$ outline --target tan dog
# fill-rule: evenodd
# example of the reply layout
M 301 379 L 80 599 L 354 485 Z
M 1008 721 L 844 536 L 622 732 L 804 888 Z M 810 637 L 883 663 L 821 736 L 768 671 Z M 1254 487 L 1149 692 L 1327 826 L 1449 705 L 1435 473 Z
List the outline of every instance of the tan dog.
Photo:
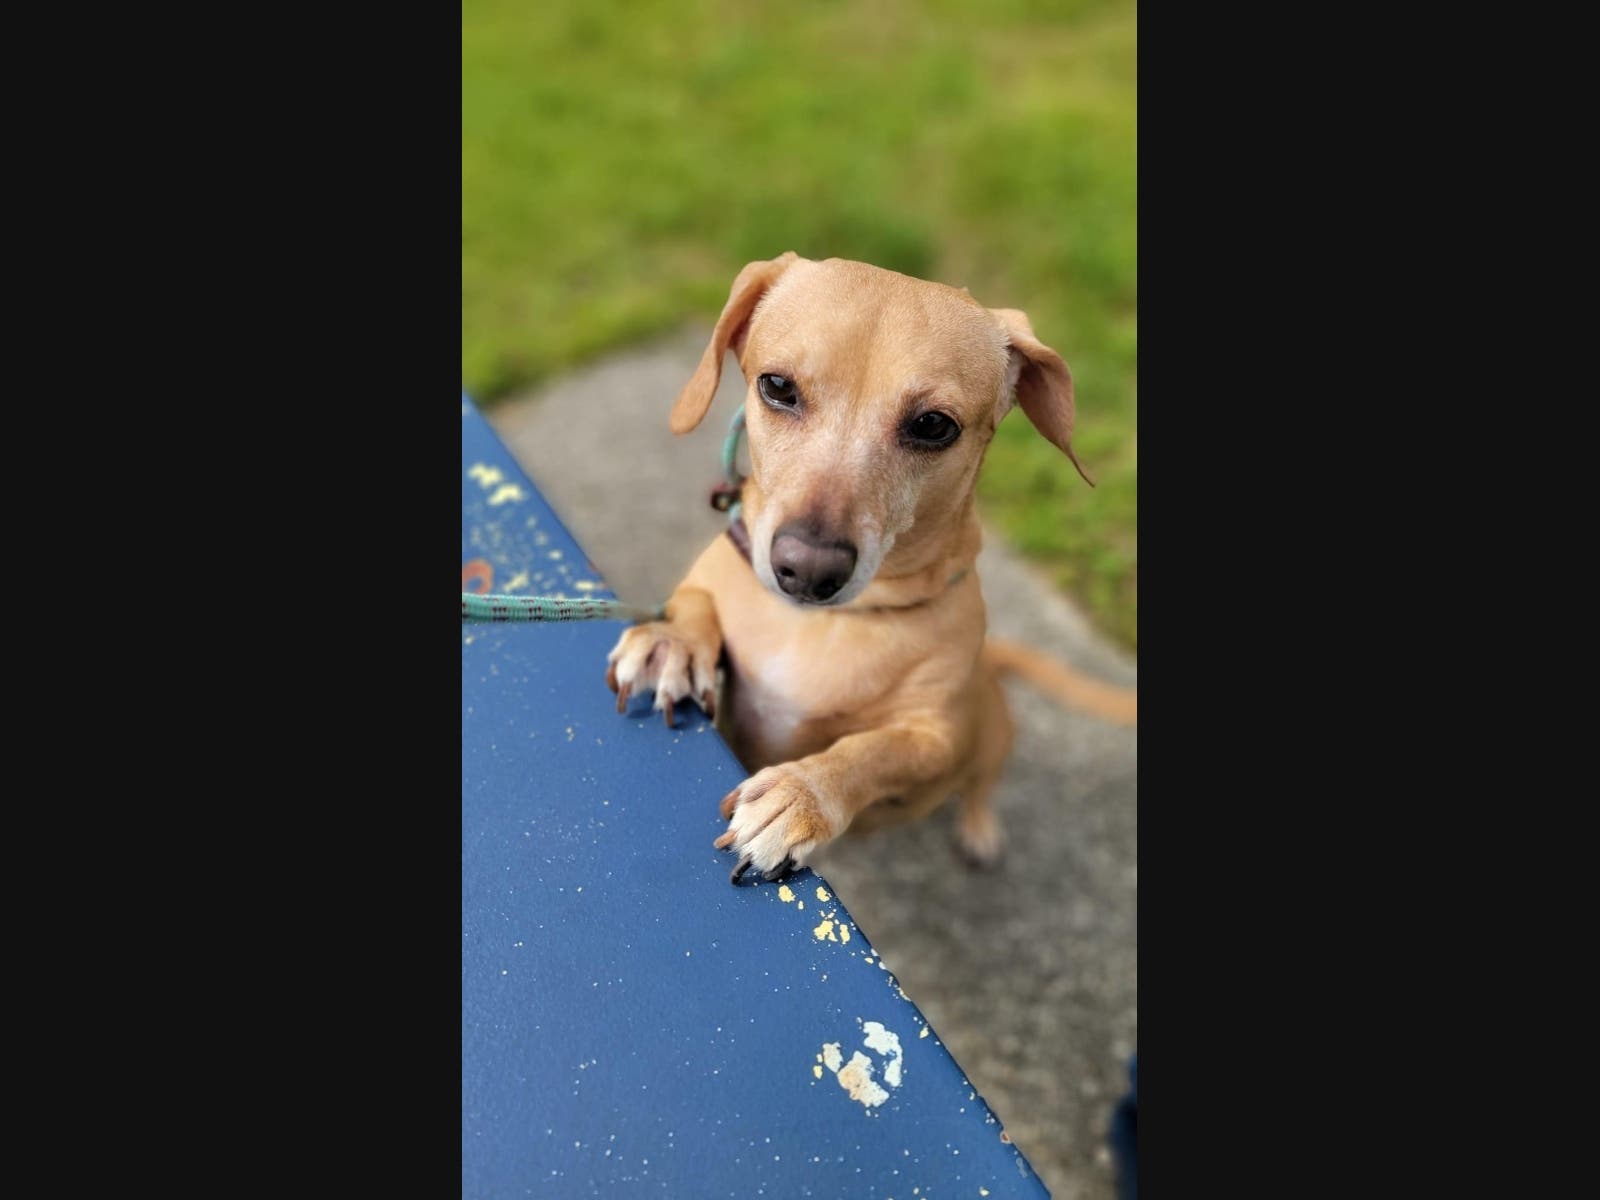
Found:
M 745 403 L 751 472 L 742 492 L 742 520 L 706 549 L 667 603 L 665 621 L 631 627 L 611 651 L 607 678 L 623 711 L 632 692 L 651 690 L 670 725 L 674 704 L 692 699 L 714 716 L 717 667 L 726 667 L 718 727 L 752 775 L 720 804 L 729 828 L 714 844 L 737 854 L 734 882 L 750 867 L 774 880 L 841 833 L 923 816 L 955 794 L 960 797 L 959 843 L 972 860 L 989 864 L 999 855 L 1002 833 L 988 801 L 1012 742 L 1012 726 L 996 673 L 1015 669 L 1059 698 L 1121 721 L 1134 720 L 1133 698 L 1015 646 L 985 642 L 986 612 L 973 565 L 981 543 L 973 490 L 986 447 L 1015 398 L 1036 428 L 1072 459 L 1073 386 L 1062 357 L 1037 340 L 1023 312 L 986 309 L 962 291 L 846 260 L 810 261 L 789 253 L 741 270 L 698 368 L 676 401 L 669 427 L 680 435 L 698 426 L 712 402 L 727 350 L 734 350 L 749 386 Z

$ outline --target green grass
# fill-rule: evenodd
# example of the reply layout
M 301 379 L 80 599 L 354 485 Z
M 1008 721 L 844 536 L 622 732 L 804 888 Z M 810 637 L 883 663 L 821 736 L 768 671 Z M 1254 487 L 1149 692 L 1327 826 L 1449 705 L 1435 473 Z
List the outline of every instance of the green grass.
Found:
M 1132 648 L 1136 637 L 1136 322 L 1135 11 L 1132 0 L 974 0 L 964 3 L 828 0 L 787 6 L 654 0 L 536 5 L 525 0 L 464 0 L 462 11 L 462 368 L 464 385 L 485 403 L 599 353 L 684 322 L 713 319 L 739 266 L 792 249 L 812 258 L 845 257 L 969 288 L 985 304 L 1025 309 L 1038 335 L 1068 358 L 1078 387 L 1077 450 L 1099 486 L 1091 491 L 1018 412 L 1003 424 L 979 487 L 984 514 L 1086 606 L 1102 629 Z

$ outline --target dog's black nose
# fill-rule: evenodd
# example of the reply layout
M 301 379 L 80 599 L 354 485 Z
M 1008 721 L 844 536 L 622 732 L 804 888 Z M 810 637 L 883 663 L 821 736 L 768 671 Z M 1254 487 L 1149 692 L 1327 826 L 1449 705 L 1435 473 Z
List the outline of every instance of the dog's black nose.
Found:
M 777 530 L 771 546 L 771 565 L 780 587 L 787 594 L 803 600 L 824 601 L 836 595 L 849 580 L 856 562 L 857 552 L 852 543 L 820 537 L 800 524 L 792 523 Z

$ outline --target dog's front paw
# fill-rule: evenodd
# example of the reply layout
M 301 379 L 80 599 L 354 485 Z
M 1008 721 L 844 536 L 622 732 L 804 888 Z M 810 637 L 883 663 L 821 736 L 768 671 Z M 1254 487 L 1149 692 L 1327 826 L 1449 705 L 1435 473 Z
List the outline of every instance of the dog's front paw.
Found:
M 837 804 L 830 802 L 801 763 L 786 763 L 762 770 L 728 794 L 721 802 L 720 814 L 730 822 L 729 829 L 713 843 L 719 849 L 731 847 L 738 861 L 729 879 L 735 883 L 751 868 L 771 882 L 805 865 L 812 852 L 841 833 L 845 823 L 840 818 Z
M 709 717 L 715 716 L 715 673 L 720 647 L 701 640 L 670 622 L 648 622 L 626 630 L 608 656 L 607 684 L 618 694 L 617 712 L 624 713 L 633 692 L 654 691 L 654 709 L 662 711 L 667 727 L 673 727 L 674 705 L 688 698 L 699 704 Z

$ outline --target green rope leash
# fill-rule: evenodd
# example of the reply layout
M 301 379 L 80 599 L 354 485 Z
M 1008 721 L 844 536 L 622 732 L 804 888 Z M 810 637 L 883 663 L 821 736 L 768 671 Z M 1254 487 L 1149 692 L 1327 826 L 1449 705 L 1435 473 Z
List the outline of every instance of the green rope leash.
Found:
M 739 518 L 741 510 L 740 494 L 744 480 L 737 467 L 739 444 L 745 432 L 745 411 L 742 405 L 734 414 L 723 445 L 722 462 L 727 486 L 716 489 L 713 494 L 712 505 L 720 511 L 727 511 L 731 523 Z M 727 497 L 729 502 L 724 505 L 718 502 L 723 497 Z
M 588 620 L 650 621 L 663 619 L 664 612 L 662 608 L 645 609 L 618 601 L 595 598 L 533 597 L 498 594 L 478 594 L 462 592 L 462 621 L 467 622 L 558 622 Z
M 558 622 L 592 620 L 652 621 L 665 619 L 664 606 L 647 609 L 617 601 L 596 598 L 528 597 L 503 594 L 479 594 L 462 592 L 462 622 Z M 738 449 L 745 427 L 743 406 L 734 414 L 722 450 L 722 463 L 727 484 L 716 489 L 712 501 L 713 507 L 729 513 L 730 522 L 738 518 L 740 510 L 738 496 L 745 478 L 737 470 Z

